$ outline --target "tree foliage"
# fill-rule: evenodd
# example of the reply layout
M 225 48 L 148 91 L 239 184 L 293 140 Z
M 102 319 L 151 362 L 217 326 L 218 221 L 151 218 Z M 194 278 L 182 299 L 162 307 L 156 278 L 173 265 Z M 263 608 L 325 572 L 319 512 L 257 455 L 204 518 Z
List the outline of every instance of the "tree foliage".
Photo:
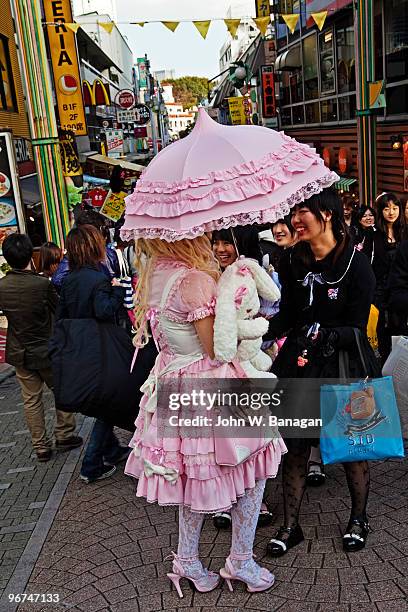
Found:
M 183 105 L 184 110 L 185 109 L 198 104 L 203 98 L 207 98 L 208 90 L 208 82 L 205 77 L 191 76 L 185 76 L 180 78 L 167 80 L 161 84 L 168 84 L 173 86 L 173 94 L 176 102 Z M 210 88 L 213 86 L 210 82 Z

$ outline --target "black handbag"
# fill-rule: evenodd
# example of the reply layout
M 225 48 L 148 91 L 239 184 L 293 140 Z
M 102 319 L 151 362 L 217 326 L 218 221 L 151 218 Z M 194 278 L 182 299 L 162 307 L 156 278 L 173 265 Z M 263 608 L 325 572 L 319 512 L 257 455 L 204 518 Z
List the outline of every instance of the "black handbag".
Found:
M 125 330 L 111 323 L 101 322 L 95 319 L 61 319 L 56 323 L 53 336 L 49 345 L 49 353 L 53 372 L 55 400 L 57 408 L 69 412 L 78 412 L 91 417 L 95 417 L 127 430 L 133 432 L 141 398 L 140 386 L 145 382 L 154 363 L 157 353 L 153 340 L 139 352 L 132 373 L 130 371 L 134 350 L 131 339 Z

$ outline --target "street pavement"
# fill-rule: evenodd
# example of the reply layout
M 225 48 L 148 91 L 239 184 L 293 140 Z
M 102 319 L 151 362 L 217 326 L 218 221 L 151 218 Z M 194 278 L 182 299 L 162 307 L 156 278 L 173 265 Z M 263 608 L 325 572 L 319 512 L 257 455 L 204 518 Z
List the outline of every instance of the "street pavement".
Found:
M 271 537 L 271 528 L 258 529 L 255 549 L 256 559 L 276 574 L 276 587 L 268 594 L 248 594 L 240 584 L 231 595 L 225 585 L 208 594 L 197 593 L 183 580 L 184 597 L 181 601 L 165 576 L 172 564 L 166 559 L 177 543 L 177 517 L 174 507 L 162 508 L 135 497 L 135 482 L 124 475 L 121 468 L 109 479 L 89 486 L 78 480 L 80 452 L 76 451 L 57 456 L 48 464 L 38 464 L 32 454 L 22 415 L 21 399 L 16 381 L 12 376 L 0 384 L 0 587 L 3 591 L 0 612 L 31 612 L 76 610 L 86 612 L 146 612 L 160 610 L 196 610 L 200 612 L 238 612 L 246 610 L 293 612 L 404 612 L 408 609 L 408 463 L 404 461 L 389 461 L 372 464 L 372 490 L 368 512 L 373 531 L 363 552 L 347 555 L 341 551 L 341 535 L 349 513 L 349 498 L 341 467 L 328 467 L 327 484 L 321 488 L 308 490 L 303 504 L 301 521 L 307 541 L 278 560 L 267 559 L 264 555 L 267 540 Z M 216 532 L 210 520 L 206 520 L 201 541 L 201 554 L 215 571 L 221 568 L 229 548 L 230 532 Z M 55 597 L 52 603 L 25 603 L 18 606 L 9 602 L 9 593 L 48 594 Z M 280 482 L 269 481 L 268 496 L 276 517 L 276 524 L 280 524 L 281 502 Z M 78 418 L 82 435 L 89 435 L 92 420 Z M 47 394 L 48 417 L 52 415 L 51 395 Z M 130 434 L 119 432 L 122 442 L 127 442 Z

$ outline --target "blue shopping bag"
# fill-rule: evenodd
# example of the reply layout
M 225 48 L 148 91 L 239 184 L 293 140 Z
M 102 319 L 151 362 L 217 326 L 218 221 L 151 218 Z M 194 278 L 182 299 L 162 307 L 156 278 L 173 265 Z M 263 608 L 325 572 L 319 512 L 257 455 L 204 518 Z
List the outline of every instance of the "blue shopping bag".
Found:
M 330 464 L 366 460 L 379 460 L 395 457 L 404 457 L 404 451 L 400 420 L 393 384 L 392 377 L 388 376 L 381 378 L 344 385 L 321 385 L 320 404 L 322 424 L 320 441 L 321 455 L 324 464 Z

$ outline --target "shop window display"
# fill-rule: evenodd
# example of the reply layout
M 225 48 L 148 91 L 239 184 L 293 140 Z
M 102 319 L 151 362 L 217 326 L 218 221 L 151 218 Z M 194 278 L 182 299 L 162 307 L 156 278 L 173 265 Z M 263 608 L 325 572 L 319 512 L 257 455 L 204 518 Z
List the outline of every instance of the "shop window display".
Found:
M 319 38 L 320 56 L 321 89 L 321 95 L 327 95 L 335 92 L 335 71 L 333 29 L 331 28 L 321 34 Z
M 330 99 L 328 100 L 321 100 L 321 120 L 324 124 L 324 122 L 334 122 L 338 120 L 337 105 L 337 99 Z
M 350 19 L 350 23 L 344 24 L 340 24 L 336 29 L 337 63 L 337 71 L 338 93 L 343 93 L 355 91 L 356 87 L 355 55 L 354 34 L 354 30 L 352 21 Z
M 404 80 L 408 78 L 408 0 L 387 0 L 384 4 L 386 30 L 385 35 L 386 69 L 386 78 L 388 83 Z
M 303 40 L 303 62 L 304 80 L 305 100 L 317 99 L 319 94 L 318 89 L 318 70 L 317 47 L 317 37 L 315 33 L 311 36 L 309 36 Z
M 305 105 L 306 120 L 306 124 L 309 124 L 320 123 L 320 109 L 318 101 L 313 103 L 310 103 Z
M 355 119 L 356 113 L 356 98 L 355 94 L 350 96 L 340 97 L 339 100 L 339 117 L 340 121 L 347 121 Z

